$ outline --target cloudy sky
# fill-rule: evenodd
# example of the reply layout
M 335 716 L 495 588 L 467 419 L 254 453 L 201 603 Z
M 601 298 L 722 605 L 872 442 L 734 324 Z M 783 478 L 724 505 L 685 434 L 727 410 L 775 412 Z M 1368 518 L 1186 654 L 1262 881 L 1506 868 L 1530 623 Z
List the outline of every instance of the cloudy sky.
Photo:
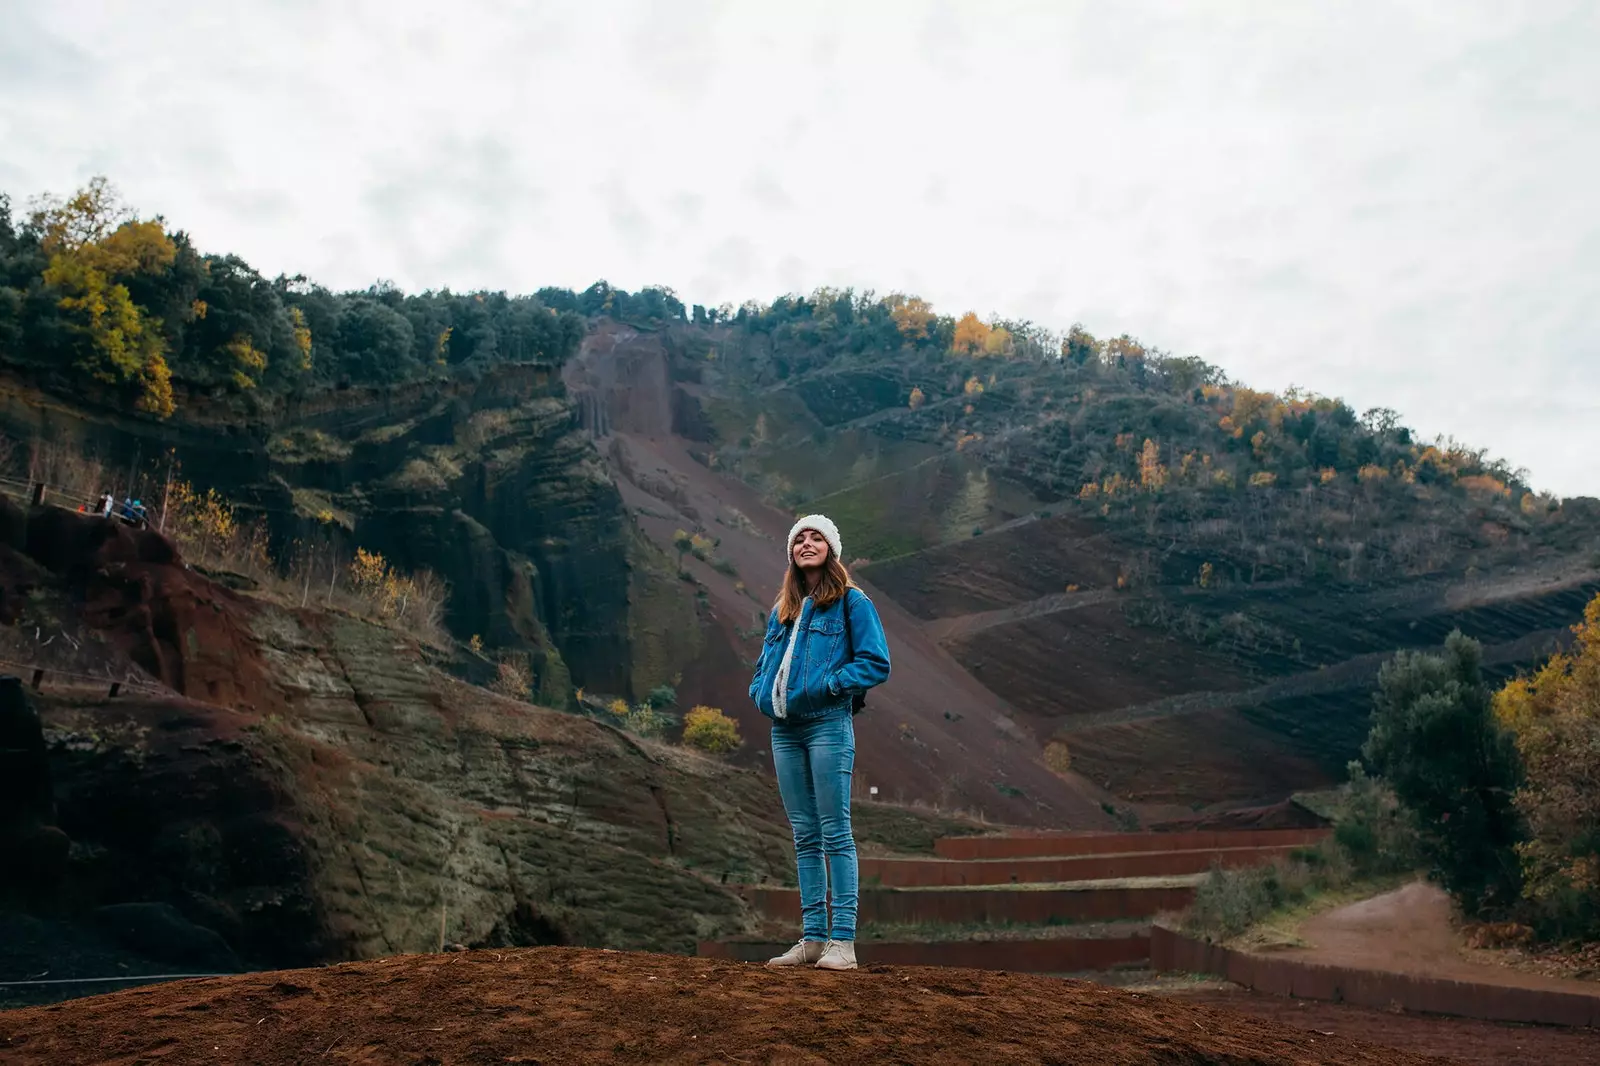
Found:
M 0 0 L 0 188 L 18 200 L 108 174 L 134 206 L 189 231 L 204 250 L 238 252 L 267 274 L 302 272 L 337 288 L 390 279 L 409 289 L 669 284 L 688 302 L 733 303 L 826 285 L 918 292 L 939 307 L 1133 335 L 1175 353 L 1200 355 L 1257 388 L 1299 385 L 1365 406 L 1393 406 L 1426 435 L 1450 433 L 1529 469 L 1538 489 L 1600 496 L 1600 41 L 1600 5 L 1562 0 L 1367 3 L 935 0 L 578 2 L 291 0 L 226 3 Z

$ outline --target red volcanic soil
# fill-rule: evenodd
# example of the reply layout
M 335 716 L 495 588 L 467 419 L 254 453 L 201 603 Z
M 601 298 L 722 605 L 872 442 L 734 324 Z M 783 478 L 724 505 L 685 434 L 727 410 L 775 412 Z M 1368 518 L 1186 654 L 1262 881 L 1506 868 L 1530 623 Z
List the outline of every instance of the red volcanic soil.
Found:
M 95 1063 L 383 1063 L 840 1062 L 1113 1064 L 1176 1063 L 1402 1065 L 1449 1061 L 1168 999 L 1081 982 L 996 972 L 908 967 L 871 967 L 853 972 L 785 971 L 702 958 L 554 948 L 393 957 L 328 967 L 156 985 L 65 1003 L 0 1013 L 0 1060 L 19 1066 Z
M 1587 1029 L 1509 1024 L 1373 1010 L 1346 1005 L 1283 998 L 1232 987 L 1171 994 L 1173 1001 L 1213 1006 L 1331 1036 L 1359 1035 L 1363 1039 L 1413 1053 L 1448 1057 L 1473 1066 L 1517 1066 L 1535 1061 L 1542 1066 L 1588 1066 L 1600 1060 L 1600 1033 Z

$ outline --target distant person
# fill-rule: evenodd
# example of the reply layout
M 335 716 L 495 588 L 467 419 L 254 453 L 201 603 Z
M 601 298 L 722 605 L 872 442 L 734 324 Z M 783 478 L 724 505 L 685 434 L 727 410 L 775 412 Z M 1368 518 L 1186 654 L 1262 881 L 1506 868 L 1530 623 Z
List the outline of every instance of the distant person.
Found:
M 771 748 L 780 793 L 794 833 L 803 927 L 802 940 L 767 964 L 775 967 L 809 965 L 831 970 L 854 970 L 858 887 L 857 853 L 851 826 L 850 806 L 855 744 L 852 715 L 864 701 L 865 691 L 888 680 L 890 663 L 883 627 L 872 602 L 851 580 L 843 564 L 840 534 L 832 521 L 820 514 L 799 519 L 788 535 L 786 571 L 770 617 L 749 693 L 762 713 L 772 719 Z M 831 895 L 831 928 L 825 897 Z
M 111 517 L 114 501 L 112 494 L 108 492 L 101 495 L 99 514 L 103 517 Z

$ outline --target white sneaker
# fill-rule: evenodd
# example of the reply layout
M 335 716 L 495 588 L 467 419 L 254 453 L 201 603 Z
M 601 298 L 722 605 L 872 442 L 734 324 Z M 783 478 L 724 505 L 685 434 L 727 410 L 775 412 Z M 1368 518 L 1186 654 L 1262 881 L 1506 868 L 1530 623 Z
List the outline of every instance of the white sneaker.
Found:
M 766 965 L 770 967 L 784 967 L 816 964 L 823 956 L 826 944 L 822 941 L 812 941 L 802 939 L 781 955 L 769 959 Z
M 829 940 L 815 965 L 816 968 L 832 970 L 848 970 L 857 968 L 854 941 Z

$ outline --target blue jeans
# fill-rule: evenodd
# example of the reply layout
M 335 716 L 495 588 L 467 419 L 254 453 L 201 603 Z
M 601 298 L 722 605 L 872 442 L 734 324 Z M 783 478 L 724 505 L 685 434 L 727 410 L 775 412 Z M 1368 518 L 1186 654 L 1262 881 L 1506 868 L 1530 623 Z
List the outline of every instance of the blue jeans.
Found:
M 815 719 L 773 723 L 771 747 L 780 793 L 793 831 L 804 935 L 805 940 L 854 941 L 858 902 L 858 864 L 850 817 L 850 789 L 855 751 L 853 722 L 847 708 Z M 831 885 L 832 923 L 830 932 L 825 897 Z

